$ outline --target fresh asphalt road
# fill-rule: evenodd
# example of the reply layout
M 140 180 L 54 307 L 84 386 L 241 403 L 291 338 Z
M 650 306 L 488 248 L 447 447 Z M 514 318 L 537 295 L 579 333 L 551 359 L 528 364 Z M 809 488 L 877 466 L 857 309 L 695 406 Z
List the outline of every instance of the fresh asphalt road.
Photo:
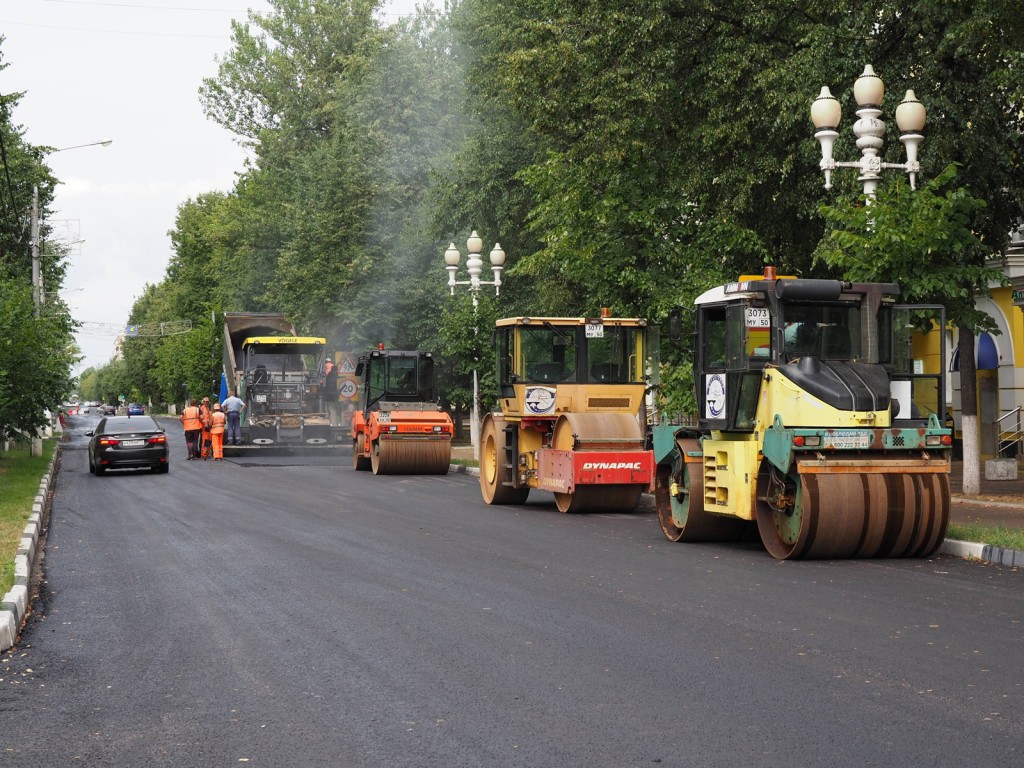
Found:
M 341 466 L 185 461 L 180 427 L 169 421 L 173 464 L 169 475 L 88 475 L 81 417 L 63 456 L 52 507 L 41 599 L 17 647 L 0 657 L 0 764 L 16 766 L 506 766 L 909 766 L 1020 765 L 1024 758 L 1024 573 L 942 556 L 928 561 L 775 562 L 757 545 L 683 545 L 666 543 L 652 514 L 565 516 L 545 493 L 523 508 L 486 507 L 473 476 L 377 477 Z

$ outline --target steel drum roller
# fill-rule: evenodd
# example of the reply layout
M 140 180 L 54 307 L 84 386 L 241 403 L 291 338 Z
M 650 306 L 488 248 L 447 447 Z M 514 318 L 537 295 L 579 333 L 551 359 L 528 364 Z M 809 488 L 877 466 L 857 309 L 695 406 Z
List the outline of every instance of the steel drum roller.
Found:
M 759 499 L 757 518 L 761 538 L 771 554 L 777 558 L 925 557 L 934 553 L 944 539 L 949 519 L 950 491 L 948 474 L 941 472 L 872 472 L 868 468 L 862 472 L 799 471 L 793 482 L 791 506 L 770 505 Z
M 634 415 L 626 413 L 571 413 L 561 415 L 555 423 L 551 446 L 557 450 L 573 450 L 584 453 L 588 450 L 619 451 L 642 450 L 644 442 L 638 421 Z M 576 486 L 573 493 L 555 493 L 556 506 L 562 513 L 576 513 L 609 511 L 630 512 L 635 509 L 645 488 L 643 485 L 601 484 Z
M 447 440 L 421 440 L 392 439 L 376 441 L 370 454 L 373 474 L 448 474 L 451 454 L 451 442 Z

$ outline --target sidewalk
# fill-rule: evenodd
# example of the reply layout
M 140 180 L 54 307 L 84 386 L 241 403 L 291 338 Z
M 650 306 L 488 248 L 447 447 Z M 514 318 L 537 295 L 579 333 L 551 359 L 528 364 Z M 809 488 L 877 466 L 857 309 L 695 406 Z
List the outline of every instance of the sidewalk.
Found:
M 963 470 L 962 461 L 957 460 L 952 463 L 950 482 L 952 498 L 951 515 L 951 522 L 962 525 L 979 525 L 1024 528 L 1024 473 L 1019 473 L 1017 480 L 992 481 L 985 478 L 983 462 L 980 471 L 980 494 L 976 496 L 964 496 L 962 488 Z

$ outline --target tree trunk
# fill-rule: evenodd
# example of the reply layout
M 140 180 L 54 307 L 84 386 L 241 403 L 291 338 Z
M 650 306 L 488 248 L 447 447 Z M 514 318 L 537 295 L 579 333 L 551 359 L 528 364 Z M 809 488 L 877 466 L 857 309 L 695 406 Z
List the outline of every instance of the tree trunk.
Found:
M 977 381 L 975 357 L 975 340 L 973 332 L 967 328 L 961 326 L 958 330 L 958 351 L 961 391 L 961 415 L 963 467 L 963 493 L 970 495 L 980 495 L 979 426 L 977 412 Z

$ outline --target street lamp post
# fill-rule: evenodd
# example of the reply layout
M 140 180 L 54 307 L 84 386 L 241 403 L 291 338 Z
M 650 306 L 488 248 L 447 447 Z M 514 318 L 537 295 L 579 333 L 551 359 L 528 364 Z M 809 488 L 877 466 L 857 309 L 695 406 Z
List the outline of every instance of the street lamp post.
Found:
M 40 229 L 38 185 L 33 185 L 33 193 L 30 216 L 31 220 L 31 253 L 33 298 L 35 317 L 39 317 L 43 294 L 42 274 L 40 260 Z M 60 148 L 48 149 L 41 154 L 45 156 L 69 150 L 93 146 L 109 146 L 113 141 L 108 139 L 100 141 Z
M 493 284 L 496 296 L 500 294 L 501 274 L 504 267 L 506 254 L 497 241 L 489 254 L 489 260 L 494 279 L 490 281 L 482 280 L 483 262 L 481 255 L 483 247 L 483 242 L 474 229 L 467 241 L 468 254 L 466 264 L 469 280 L 456 280 L 462 254 L 452 241 L 444 255 L 451 296 L 455 295 L 456 286 L 465 285 L 471 293 L 474 312 L 474 338 L 479 332 L 477 312 L 478 308 L 478 296 L 482 286 Z M 473 400 L 471 414 L 471 442 L 475 459 L 479 460 L 479 430 L 480 424 L 478 370 L 478 359 L 474 359 L 473 373 Z
M 34 312 L 34 316 L 38 319 L 41 313 L 41 305 L 43 297 L 43 285 L 40 255 L 40 221 L 38 185 L 33 185 L 33 191 L 30 215 L 30 229 L 31 241 L 30 245 L 32 273 L 32 288 Z M 59 152 L 91 146 L 109 146 L 113 141 L 108 139 L 100 141 L 60 148 L 48 149 L 43 152 L 41 157 Z M 30 452 L 31 456 L 38 457 L 42 455 L 42 438 L 37 434 L 31 439 Z
M 833 148 L 841 115 L 841 104 L 825 86 L 811 105 L 811 119 L 816 129 L 815 136 L 821 146 L 822 157 L 820 167 L 825 177 L 824 189 L 831 189 L 831 173 L 838 168 L 857 168 L 860 172 L 859 180 L 869 201 L 875 196 L 882 170 L 900 170 L 908 174 L 911 188 L 916 189 L 916 175 L 921 170 L 917 157 L 919 144 L 924 140 L 923 132 L 927 112 L 912 90 L 906 91 L 905 99 L 896 107 L 895 115 L 907 156 L 906 163 L 882 163 L 879 153 L 883 146 L 886 127 L 881 118 L 881 105 L 885 90 L 884 84 L 871 65 L 866 65 L 864 71 L 854 83 L 854 96 L 858 106 L 856 113 L 859 117 L 853 127 L 862 156 L 860 160 L 851 162 L 838 162 L 833 159 Z

